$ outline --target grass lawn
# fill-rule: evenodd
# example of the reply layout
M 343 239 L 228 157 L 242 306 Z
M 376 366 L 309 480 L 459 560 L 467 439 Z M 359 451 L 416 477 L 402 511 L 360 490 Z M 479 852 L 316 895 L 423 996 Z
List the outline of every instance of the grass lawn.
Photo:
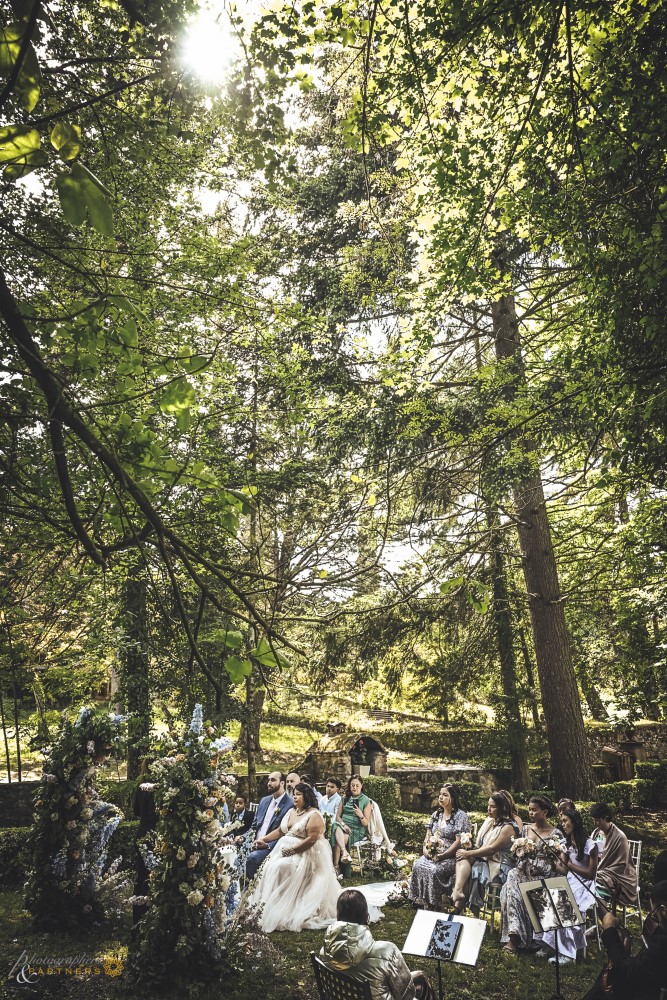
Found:
M 271 996 L 273 1000 L 314 1000 L 317 996 L 308 953 L 321 947 L 323 931 L 298 933 L 275 933 L 269 936 L 253 933 L 240 942 L 241 971 L 234 973 L 225 973 L 211 983 L 196 982 L 194 972 L 192 981 L 160 990 L 160 996 L 182 1000 L 214 1000 L 219 997 L 234 1000 Z M 497 931 L 487 932 L 477 968 L 451 966 L 444 969 L 445 993 L 448 999 L 473 997 L 512 1000 L 521 997 L 541 997 L 551 994 L 555 985 L 554 969 L 544 961 L 528 956 L 513 957 L 499 951 Z M 56 931 L 47 934 L 31 931 L 29 915 L 23 911 L 21 893 L 0 894 L 0 905 L 4 917 L 0 931 L 0 953 L 3 958 L 3 979 L 23 951 L 53 956 L 88 955 L 102 963 L 105 957 L 126 956 L 129 926 L 86 933 Z M 5 980 L 6 995 L 13 998 L 41 995 L 86 1000 L 122 1000 L 138 996 L 124 971 L 115 979 L 104 973 L 93 976 L 44 976 L 37 986 L 19 985 Z M 562 992 L 570 1000 L 575 1000 L 585 993 L 603 962 L 594 946 L 585 960 L 562 969 Z M 393 940 L 402 946 L 414 915 L 412 908 L 385 906 L 383 919 L 372 928 L 375 937 Z M 411 968 L 422 967 L 436 981 L 436 963 L 407 956 Z M 351 878 L 345 885 L 359 884 L 360 878 Z

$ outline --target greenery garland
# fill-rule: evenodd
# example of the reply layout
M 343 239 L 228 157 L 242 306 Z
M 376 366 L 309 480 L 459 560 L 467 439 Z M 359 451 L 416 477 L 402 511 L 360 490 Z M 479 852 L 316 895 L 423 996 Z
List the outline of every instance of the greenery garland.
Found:
M 189 729 L 179 738 L 171 738 L 164 748 L 169 751 L 151 764 L 152 783 L 142 786 L 153 791 L 158 818 L 153 851 L 143 855 L 149 871 L 150 896 L 146 899 L 134 899 L 134 903 L 149 904 L 147 911 L 138 924 L 130 948 L 130 963 L 138 980 L 148 984 L 160 983 L 173 976 L 209 976 L 232 964 L 228 937 L 238 889 L 233 870 L 226 861 L 220 846 L 225 799 L 231 796 L 235 779 L 219 773 L 219 757 L 232 749 L 232 741 L 225 738 L 214 739 L 214 730 L 203 722 L 201 705 L 196 705 Z
M 74 919 L 89 924 L 103 919 L 106 914 L 101 890 L 109 839 L 124 816 L 114 805 L 101 801 L 95 788 L 95 767 L 114 750 L 118 751 L 122 742 L 122 716 L 96 716 L 92 707 L 82 707 L 74 724 L 64 714 L 61 731 L 46 757 L 41 783 L 34 800 L 34 821 L 28 840 L 32 863 L 26 887 L 26 904 L 38 925 L 58 923 Z

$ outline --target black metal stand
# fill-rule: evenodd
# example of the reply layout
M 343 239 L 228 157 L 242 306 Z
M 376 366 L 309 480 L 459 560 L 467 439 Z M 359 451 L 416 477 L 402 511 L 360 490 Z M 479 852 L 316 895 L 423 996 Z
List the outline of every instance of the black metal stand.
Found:
M 556 992 L 551 996 L 550 1000 L 565 1000 L 565 998 L 561 991 L 560 984 L 560 961 L 558 943 L 558 930 L 556 930 L 554 935 L 555 939 L 555 956 L 556 988 Z
M 438 975 L 438 988 L 439 1000 L 444 1000 L 443 993 L 442 975 L 441 966 L 441 961 L 437 959 Z

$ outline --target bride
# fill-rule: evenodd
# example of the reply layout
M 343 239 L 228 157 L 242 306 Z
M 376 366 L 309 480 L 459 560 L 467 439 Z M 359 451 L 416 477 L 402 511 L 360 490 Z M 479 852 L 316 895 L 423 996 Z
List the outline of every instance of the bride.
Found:
M 246 905 L 257 914 L 258 928 L 267 934 L 275 930 L 300 931 L 304 929 L 320 929 L 336 921 L 337 900 L 341 890 L 333 867 L 331 849 L 324 837 L 325 823 L 319 809 L 314 789 L 300 781 L 293 791 L 295 807 L 284 816 L 279 829 L 256 841 L 254 847 L 261 850 L 274 840 L 279 841 L 260 869 L 257 882 Z

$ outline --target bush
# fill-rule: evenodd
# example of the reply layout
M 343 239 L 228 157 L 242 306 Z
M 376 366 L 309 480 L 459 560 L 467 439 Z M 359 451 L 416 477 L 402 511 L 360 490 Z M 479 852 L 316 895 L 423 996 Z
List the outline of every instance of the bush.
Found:
M 30 860 L 28 851 L 27 840 L 30 827 L 16 827 L 12 828 L 0 829 L 0 887 L 4 890 L 12 890 L 20 888 L 25 881 Z
M 428 816 L 424 814 L 396 810 L 388 819 L 386 823 L 388 833 L 391 839 L 395 841 L 399 852 L 409 850 L 420 852 L 423 844 Z
M 597 801 L 604 802 L 618 810 L 623 811 L 630 810 L 634 804 L 635 798 L 634 781 L 619 781 L 611 783 L 598 785 L 596 789 Z
M 379 805 L 383 817 L 385 821 L 398 810 L 400 803 L 400 790 L 398 782 L 392 777 L 369 775 L 363 779 L 365 793 Z
M 458 781 L 454 783 L 460 794 L 462 808 L 467 812 L 474 811 L 483 811 L 486 815 L 488 802 L 488 795 L 477 782 L 463 781 Z
M 126 819 L 133 819 L 132 810 L 132 806 L 134 794 L 137 783 L 133 781 L 123 780 L 104 779 L 98 778 L 96 785 L 100 798 L 104 801 L 114 804 L 123 811 Z

